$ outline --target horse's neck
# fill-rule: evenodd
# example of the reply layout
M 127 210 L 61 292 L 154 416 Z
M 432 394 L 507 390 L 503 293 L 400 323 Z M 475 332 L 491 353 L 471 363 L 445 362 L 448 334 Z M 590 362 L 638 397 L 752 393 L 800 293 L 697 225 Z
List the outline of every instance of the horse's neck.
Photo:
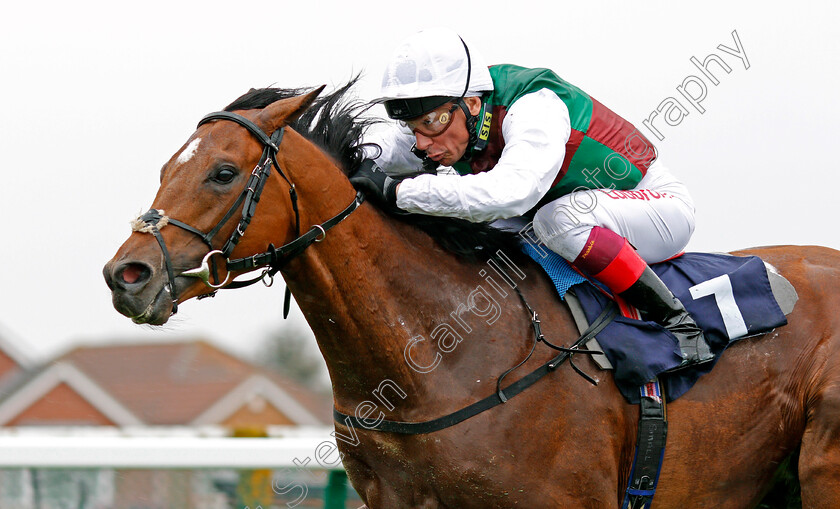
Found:
M 481 280 L 478 275 L 480 268 L 466 264 L 436 248 L 430 238 L 415 228 L 389 219 L 370 204 L 364 204 L 328 233 L 324 241 L 310 247 L 282 272 L 315 335 L 329 370 L 338 404 L 353 405 L 368 399 L 382 382 L 391 381 L 402 390 L 419 398 L 433 392 L 438 397 L 442 387 L 452 386 L 453 369 L 471 375 L 469 366 L 464 369 L 464 359 L 469 356 L 476 357 L 480 345 L 461 346 L 432 372 L 420 373 L 406 361 L 406 348 L 412 339 L 422 336 L 426 339 L 413 350 L 418 365 L 430 365 L 441 355 L 432 332 L 438 324 L 453 323 L 453 316 Z M 313 161 L 291 160 L 285 163 L 296 168 L 306 167 L 305 171 L 291 171 L 299 196 L 302 231 L 334 216 L 350 203 L 355 193 L 349 183 L 325 157 Z M 487 324 L 473 322 L 472 326 L 480 336 Z M 486 374 L 486 362 L 481 371 Z
M 446 296 L 446 292 L 455 292 L 458 286 L 457 277 L 432 273 L 433 267 L 447 272 L 446 264 L 438 264 L 430 253 L 417 246 L 407 246 L 405 237 L 378 212 L 368 205 L 359 209 L 340 225 L 328 233 L 325 242 L 308 249 L 286 277 L 296 299 L 315 335 L 330 372 L 337 398 L 356 402 L 370 398 L 372 393 L 382 381 L 391 380 L 405 391 L 427 393 L 426 383 L 438 377 L 418 377 L 418 373 L 407 364 L 404 351 L 411 338 L 422 335 L 430 340 L 430 322 L 443 321 L 455 308 Z M 426 363 L 428 355 L 422 353 L 428 342 L 417 349 L 417 355 Z M 441 287 L 447 279 L 451 280 L 446 291 Z

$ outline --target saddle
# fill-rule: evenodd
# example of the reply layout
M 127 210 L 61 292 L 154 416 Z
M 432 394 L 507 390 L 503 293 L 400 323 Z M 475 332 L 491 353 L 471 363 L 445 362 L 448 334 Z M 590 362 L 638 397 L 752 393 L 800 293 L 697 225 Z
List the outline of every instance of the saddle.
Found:
M 714 361 L 673 371 L 681 361 L 674 337 L 659 324 L 641 320 L 638 311 L 616 298 L 622 314 L 586 343 L 586 350 L 602 352 L 591 357 L 601 370 L 614 370 L 616 383 L 628 402 L 636 404 L 640 401 L 639 387 L 659 376 L 664 383 L 666 399 L 672 401 L 688 391 L 700 377 L 714 367 L 720 354 L 734 342 L 744 338 L 762 334 L 787 323 L 785 316 L 791 312 L 798 298 L 795 289 L 774 267 L 753 256 L 744 257 L 713 253 L 687 253 L 670 260 L 650 266 L 681 301 L 704 332 L 716 357 Z M 579 329 L 584 331 L 613 298 L 599 283 L 586 279 L 576 271 L 559 255 L 548 250 L 538 250 L 526 243 L 525 250 L 543 268 L 554 284 L 561 298 L 566 302 Z
M 793 310 L 798 297 L 794 287 L 789 281 L 776 271 L 775 267 L 765 262 L 766 272 L 773 296 L 784 315 L 790 314 Z M 576 294 L 574 289 L 570 289 L 566 294 L 564 299 L 580 332 L 584 331 L 590 325 L 587 319 L 581 303 Z M 601 370 L 614 370 L 614 366 L 605 355 L 592 357 Z M 596 337 L 587 342 L 585 346 L 589 350 L 604 352 Z M 638 318 L 637 310 L 622 306 L 622 315 L 629 318 Z

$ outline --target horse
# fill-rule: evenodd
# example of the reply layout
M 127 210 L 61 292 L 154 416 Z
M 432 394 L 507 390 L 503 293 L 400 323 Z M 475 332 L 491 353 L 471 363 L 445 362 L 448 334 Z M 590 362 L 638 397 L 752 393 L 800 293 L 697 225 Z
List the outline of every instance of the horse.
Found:
M 370 423 L 381 419 L 419 423 L 452 413 L 494 393 L 499 376 L 534 350 L 533 324 L 525 303 L 492 274 L 476 243 L 489 235 L 486 228 L 433 217 L 426 223 L 394 215 L 360 199 L 346 176 L 361 163 L 360 136 L 369 126 L 361 101 L 349 98 L 352 82 L 318 98 L 322 90 L 253 89 L 216 114 L 208 117 L 163 167 L 152 210 L 143 217 L 103 270 L 116 310 L 140 324 L 164 324 L 180 302 L 210 294 L 257 265 L 268 266 L 257 280 L 280 272 L 315 335 L 329 372 L 336 410 Z M 725 351 L 712 372 L 703 376 L 689 392 L 668 405 L 668 441 L 655 502 L 659 507 L 753 508 L 771 488 L 782 465 L 798 478 L 803 508 L 840 508 L 840 319 L 840 253 L 825 247 L 777 246 L 737 251 L 734 255 L 757 255 L 778 269 L 794 286 L 800 298 L 786 325 L 760 337 L 743 338 Z M 639 409 L 623 400 L 608 371 L 596 374 L 601 382 L 593 386 L 566 364 L 507 402 L 450 427 L 430 433 L 404 434 L 376 431 L 344 421 L 335 423 L 335 437 L 349 480 L 369 508 L 614 508 L 620 505 L 632 463 Z M 579 336 L 571 314 L 534 262 L 506 250 L 510 263 L 521 271 L 516 287 L 539 314 L 545 336 L 566 346 Z M 554 351 L 541 348 L 509 375 L 511 381 L 552 359 Z M 591 358 L 578 355 L 577 367 L 590 374 L 597 369 Z M 270 178 L 255 186 L 254 176 L 269 167 Z M 490 287 L 508 289 L 506 298 Z

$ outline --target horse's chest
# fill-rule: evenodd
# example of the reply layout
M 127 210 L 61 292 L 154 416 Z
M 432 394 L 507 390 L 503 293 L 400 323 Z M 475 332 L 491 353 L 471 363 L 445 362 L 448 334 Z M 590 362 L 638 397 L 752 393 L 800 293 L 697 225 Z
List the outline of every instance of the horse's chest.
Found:
M 467 444 L 445 441 L 432 435 L 418 436 L 411 438 L 379 435 L 367 441 L 363 438 L 358 445 L 343 448 L 343 462 L 353 487 L 364 497 L 371 509 L 382 507 L 441 508 L 452 508 L 457 507 L 461 509 L 515 506 L 511 500 L 520 496 L 522 491 L 511 487 L 511 474 L 495 455 L 489 458 L 467 454 Z

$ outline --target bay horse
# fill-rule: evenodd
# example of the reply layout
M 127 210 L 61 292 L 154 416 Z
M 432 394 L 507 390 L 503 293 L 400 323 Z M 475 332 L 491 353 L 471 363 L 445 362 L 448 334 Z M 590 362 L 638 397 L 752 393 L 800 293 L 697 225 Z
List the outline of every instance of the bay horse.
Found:
M 205 265 L 204 278 L 215 287 L 225 283 L 224 260 L 277 259 L 280 247 L 306 235 L 308 241 L 283 262 L 281 274 L 312 329 L 329 371 L 336 410 L 362 418 L 422 422 L 453 412 L 494 393 L 499 375 L 525 357 L 533 345 L 530 315 L 512 291 L 504 298 L 493 292 L 483 258 L 467 255 L 480 232 L 446 219 L 432 227 L 388 214 L 368 203 L 361 203 L 347 176 L 360 163 L 359 139 L 367 126 L 360 102 L 345 97 L 352 83 L 316 100 L 320 91 L 252 90 L 225 108 L 247 121 L 217 115 L 206 119 L 163 167 L 161 184 L 150 210 L 103 270 L 116 310 L 139 323 L 164 324 L 180 302 L 215 291 L 196 277 L 196 268 L 211 259 L 213 275 Z M 754 248 L 734 254 L 756 254 L 776 267 L 795 286 L 800 299 L 787 325 L 763 336 L 742 339 L 725 352 L 713 371 L 668 407 L 669 437 L 655 503 L 658 507 L 754 508 L 770 489 L 780 464 L 790 465 L 798 477 L 803 508 L 840 508 L 840 316 L 840 253 L 824 247 L 783 247 Z M 616 508 L 620 503 L 631 467 L 639 409 L 623 400 L 608 371 L 596 374 L 602 381 L 594 387 L 565 364 L 510 401 L 435 433 L 408 435 L 375 431 L 336 422 L 339 449 L 350 481 L 369 508 Z M 507 253 L 524 274 L 517 286 L 541 317 L 543 333 L 554 342 L 568 345 L 579 336 L 573 320 L 546 277 L 528 259 Z M 239 219 L 243 191 L 272 159 L 277 163 L 262 187 L 259 209 L 249 200 L 253 218 Z M 552 358 L 555 353 L 538 347 L 531 358 L 510 375 L 512 381 Z M 587 373 L 596 373 L 594 362 L 583 356 L 576 364 Z M 250 268 L 247 263 L 229 264 L 235 276 Z M 242 233 L 248 227 L 231 249 L 221 242 Z

